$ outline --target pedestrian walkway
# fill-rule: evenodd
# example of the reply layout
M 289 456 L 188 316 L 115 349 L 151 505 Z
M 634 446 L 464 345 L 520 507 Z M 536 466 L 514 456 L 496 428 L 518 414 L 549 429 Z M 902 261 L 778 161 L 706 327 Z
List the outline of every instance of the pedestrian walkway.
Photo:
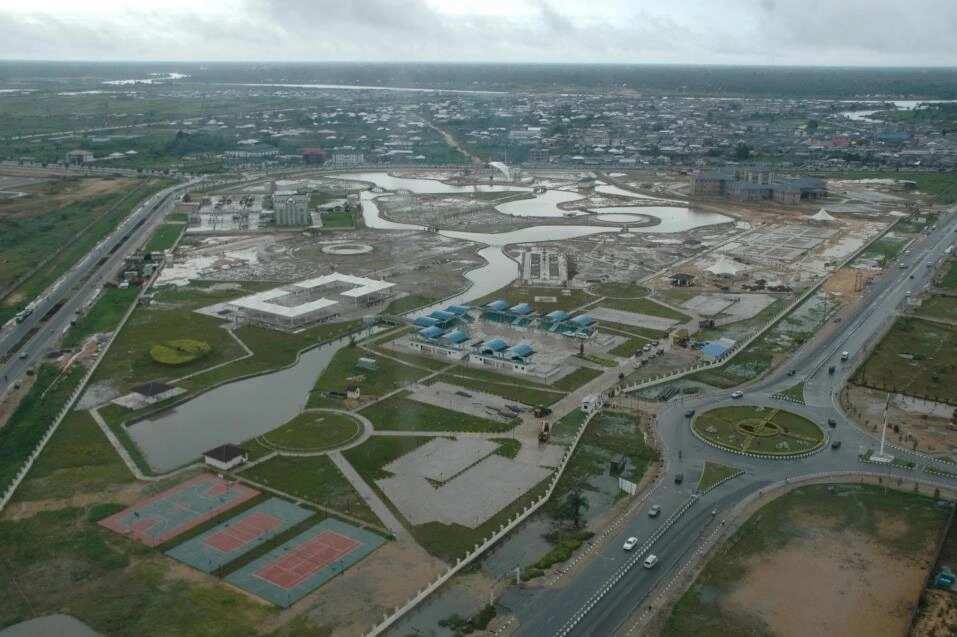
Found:
M 340 452 L 329 453 L 329 457 L 350 483 L 356 491 L 385 526 L 397 539 L 416 544 L 415 540 L 404 526 L 386 505 L 371 488 Z

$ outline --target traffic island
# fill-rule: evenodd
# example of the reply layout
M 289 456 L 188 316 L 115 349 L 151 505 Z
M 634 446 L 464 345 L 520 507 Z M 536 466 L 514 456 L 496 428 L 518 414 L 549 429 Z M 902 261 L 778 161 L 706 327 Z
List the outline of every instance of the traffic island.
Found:
M 692 432 L 707 444 L 733 452 L 752 456 L 783 459 L 804 456 L 821 449 L 827 439 L 824 431 L 810 420 L 794 413 L 779 409 L 753 406 L 717 408 L 697 416 L 692 423 Z

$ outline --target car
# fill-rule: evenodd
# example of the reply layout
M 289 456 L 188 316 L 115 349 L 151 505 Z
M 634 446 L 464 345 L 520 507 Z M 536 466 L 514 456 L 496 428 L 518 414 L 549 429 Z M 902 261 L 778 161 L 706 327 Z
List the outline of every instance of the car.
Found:
M 837 423 L 836 424 L 836 420 L 832 418 L 827 418 L 827 423 L 830 428 L 835 428 Z
M 623 545 L 623 549 L 626 551 L 630 551 L 634 549 L 637 545 L 639 541 L 637 537 L 632 536 L 632 537 L 627 538 Z
M 851 354 L 847 351 L 843 351 L 841 354 L 840 358 L 842 361 L 846 361 L 849 359 L 850 355 Z
M 651 350 L 652 349 L 652 345 L 651 344 L 647 344 L 642 347 L 642 351 L 647 352 Z
M 675 485 L 676 484 L 681 484 L 683 481 L 683 474 L 681 473 L 677 473 L 674 478 Z
M 21 352 L 20 354 L 19 352 L 18 358 L 21 360 L 25 360 L 28 356 L 26 352 Z
M 696 413 L 694 409 L 689 409 L 684 414 L 686 418 L 692 418 L 695 414 Z
M 739 399 L 743 397 L 743 392 L 739 390 L 732 393 L 731 396 L 732 399 Z
M 834 365 L 830 365 L 828 369 L 828 374 L 830 375 L 834 375 L 836 368 Z
M 658 557 L 654 554 L 650 554 L 644 559 L 643 564 L 644 568 L 649 569 L 654 567 L 658 561 Z
M 795 376 L 796 372 L 796 370 L 792 369 L 787 372 L 788 377 L 789 376 Z
M 910 276 L 909 274 L 909 279 L 914 279 L 915 277 L 912 273 Z
M 656 504 L 649 508 L 648 513 L 649 517 L 654 518 L 660 514 L 661 510 L 661 505 Z
M 836 450 L 840 448 L 842 444 L 843 443 L 839 440 L 836 440 L 832 441 L 831 446 L 832 450 Z
M 905 296 L 908 297 L 910 297 L 912 293 L 909 289 L 908 291 L 905 292 Z

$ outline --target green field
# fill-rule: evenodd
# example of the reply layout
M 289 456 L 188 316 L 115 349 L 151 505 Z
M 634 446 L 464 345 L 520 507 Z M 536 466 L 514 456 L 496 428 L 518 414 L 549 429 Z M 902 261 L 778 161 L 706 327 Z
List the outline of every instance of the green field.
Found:
M 957 202 L 957 174 L 952 173 L 904 172 L 878 171 L 873 172 L 865 171 L 842 173 L 837 176 L 829 173 L 828 178 L 853 179 L 863 179 L 882 178 L 900 180 L 908 180 L 916 182 L 918 191 L 931 196 L 938 204 L 951 204 Z
M 813 485 L 799 488 L 763 506 L 716 551 L 691 587 L 674 605 L 662 634 L 668 637 L 683 637 L 690 635 L 705 637 L 726 637 L 730 635 L 760 635 L 773 634 L 760 615 L 733 603 L 732 597 L 747 580 L 748 574 L 763 557 L 770 558 L 780 551 L 797 551 L 820 533 L 829 538 L 848 535 L 865 544 L 875 543 L 880 553 L 924 564 L 946 520 L 948 509 L 937 505 L 933 498 L 871 485 Z M 774 598 L 767 600 L 781 607 L 787 606 L 787 599 Z M 867 580 L 861 580 L 862 595 L 867 596 Z M 814 575 L 810 573 L 801 580 L 808 586 Z M 795 617 L 814 609 L 799 609 Z M 853 613 L 859 609 L 849 607 L 846 612 Z M 853 570 L 853 559 L 846 567 Z
M 63 373 L 52 364 L 44 364 L 39 367 L 34 385 L 21 401 L 5 425 L 0 428 L 0 493 L 12 482 L 18 471 L 41 439 L 84 376 L 86 371 L 79 365 L 72 366 L 67 372 Z
M 309 406 L 324 406 L 330 404 L 327 398 L 323 397 L 324 392 L 344 392 L 348 386 L 358 386 L 363 397 L 380 396 L 401 388 L 429 374 L 430 370 L 398 362 L 386 357 L 369 352 L 357 346 L 347 346 L 338 351 L 316 382 L 309 399 Z M 358 368 L 358 358 L 372 358 L 376 360 L 375 369 Z
M 644 297 L 648 294 L 649 289 L 636 283 L 626 283 L 611 282 L 598 284 L 591 289 L 597 295 L 620 299 L 634 299 Z
M 920 307 L 915 312 L 920 316 L 935 318 L 950 321 L 957 322 L 957 297 L 939 296 L 933 296 L 922 301 Z
M 298 452 L 318 452 L 342 446 L 357 437 L 362 431 L 361 424 L 353 417 L 340 413 L 321 411 L 310 411 L 299 414 L 287 423 L 249 442 L 244 446 L 258 445 L 266 450 L 282 450 Z
M 182 224 L 174 223 L 167 223 L 159 226 L 157 228 L 146 243 L 143 248 L 145 252 L 164 251 L 173 247 L 173 246 L 186 227 Z
M 957 327 L 915 318 L 904 317 L 897 320 L 855 375 L 853 381 L 857 384 L 882 390 L 929 398 L 957 405 Z
M 72 326 L 64 338 L 62 343 L 64 347 L 73 347 L 81 343 L 92 334 L 109 332 L 113 331 L 121 319 L 140 292 L 140 288 L 107 288 L 88 311 L 76 320 L 76 325 Z
M 650 299 L 644 298 L 629 298 L 625 299 L 613 298 L 608 298 L 600 302 L 600 307 L 606 307 L 623 311 L 655 316 L 674 320 L 683 323 L 690 320 L 689 316 L 671 308 L 660 304 Z
M 471 370 L 458 368 L 434 378 L 433 382 L 440 381 L 467 389 L 497 395 L 509 400 L 531 406 L 538 405 L 550 405 L 562 398 L 565 394 L 561 392 L 539 389 L 533 386 L 523 386 L 521 379 L 503 377 L 498 381 L 487 379 L 479 379 L 470 375 Z
M 361 409 L 360 413 L 369 419 L 377 430 L 469 432 L 507 432 L 516 425 L 516 421 L 504 423 L 415 401 L 404 397 L 408 394 L 404 392 Z
M 0 217 L 0 288 L 4 289 L 19 277 L 26 276 L 14 293 L 0 301 L 0 324 L 9 319 L 88 253 L 96 243 L 111 232 L 132 211 L 136 204 L 169 184 L 165 181 L 134 181 L 108 194 L 91 197 L 38 215 L 19 218 Z M 49 260 L 41 264 L 39 259 L 50 256 Z
M 395 315 L 400 315 L 418 308 L 435 303 L 438 299 L 430 295 L 410 294 L 410 295 L 396 299 L 390 302 L 383 312 L 384 314 Z
M 724 480 L 740 472 L 736 468 L 706 461 L 700 478 L 697 487 L 697 491 L 701 493 L 706 491 L 723 480 Z
M 602 375 L 601 371 L 586 367 L 579 367 L 569 374 L 556 381 L 552 384 L 554 388 L 570 392 L 575 390 Z
M 805 404 L 804 397 L 804 382 L 800 382 L 777 394 L 794 400 L 801 404 Z
M 659 457 L 657 451 L 647 446 L 634 417 L 628 414 L 606 410 L 594 417 L 589 424 L 545 508 L 552 517 L 561 519 L 563 503 L 568 493 L 581 490 L 588 498 L 589 492 L 594 490 L 590 483 L 595 478 L 607 474 L 610 461 L 623 456 L 628 459 L 628 466 L 622 477 L 638 483 L 650 465 Z M 581 423 L 583 416 L 580 411 L 571 414 L 556 425 L 554 435 L 558 439 L 568 440 L 571 434 Z
M 868 260 L 873 259 L 883 266 L 897 257 L 905 245 L 910 241 L 909 237 L 894 236 L 886 235 L 871 243 L 865 250 L 864 249 L 856 259 L 863 260 Z
M 355 227 L 355 218 L 354 213 L 346 211 L 339 211 L 326 213 L 322 217 L 323 228 L 330 229 L 350 229 Z
M 265 461 L 242 472 L 242 476 L 320 506 L 332 509 L 375 525 L 381 526 L 381 522 L 366 504 L 331 460 L 327 456 L 304 457 L 284 457 L 280 456 Z
M 694 431 L 707 440 L 719 446 L 739 451 L 780 456 L 788 456 L 808 452 L 820 446 L 824 440 L 823 430 L 811 421 L 788 411 L 746 406 L 715 409 L 696 416 L 692 424 Z
M 957 260 L 952 260 L 949 264 L 949 268 L 944 275 L 941 282 L 941 287 L 952 290 L 957 288 Z

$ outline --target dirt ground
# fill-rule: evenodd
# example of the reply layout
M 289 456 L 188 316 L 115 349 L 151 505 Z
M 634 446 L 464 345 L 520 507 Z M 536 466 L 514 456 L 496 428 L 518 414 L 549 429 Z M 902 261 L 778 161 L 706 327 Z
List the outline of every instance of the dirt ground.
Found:
M 25 187 L 23 191 L 33 193 L 33 195 L 0 202 L 0 218 L 24 218 L 46 213 L 52 210 L 93 197 L 106 194 L 128 187 L 132 180 L 124 179 L 85 178 L 81 179 L 55 180 Z
M 420 547 L 393 540 L 387 543 L 356 565 L 279 614 L 273 624 L 262 628 L 273 631 L 305 613 L 316 626 L 334 626 L 332 637 L 364 635 L 374 623 L 380 621 L 385 613 L 403 604 L 417 591 L 422 589 L 447 567 L 444 563 L 428 555 Z
M 799 545 L 792 543 L 778 550 L 755 557 L 745 562 L 746 572 L 722 605 L 755 618 L 770 628 L 770 633 L 784 637 L 802 637 L 806 635 L 841 635 L 847 637 L 905 634 L 912 607 L 924 582 L 926 564 L 900 557 L 865 535 L 829 528 L 830 520 L 806 517 L 801 523 L 807 539 Z M 882 539 L 892 539 L 907 532 L 907 524 L 896 520 L 882 525 L 879 532 Z
M 913 412 L 902 409 L 892 400 L 888 408 L 888 422 L 899 427 L 901 432 L 888 431 L 888 441 L 907 448 L 913 448 L 916 440 L 917 449 L 933 455 L 946 455 L 957 460 L 957 425 L 946 419 Z M 845 405 L 850 406 L 850 413 L 870 431 L 876 431 L 882 422 L 884 405 L 887 399 L 887 393 L 881 391 L 849 385 L 844 400 Z
M 951 592 L 939 590 L 926 590 L 922 599 L 922 608 L 911 630 L 910 637 L 951 637 L 957 633 L 957 594 Z
M 880 272 L 869 272 L 845 267 L 833 273 L 824 285 L 825 291 L 841 300 L 844 304 L 857 301 L 861 296 L 867 281 L 878 276 Z

